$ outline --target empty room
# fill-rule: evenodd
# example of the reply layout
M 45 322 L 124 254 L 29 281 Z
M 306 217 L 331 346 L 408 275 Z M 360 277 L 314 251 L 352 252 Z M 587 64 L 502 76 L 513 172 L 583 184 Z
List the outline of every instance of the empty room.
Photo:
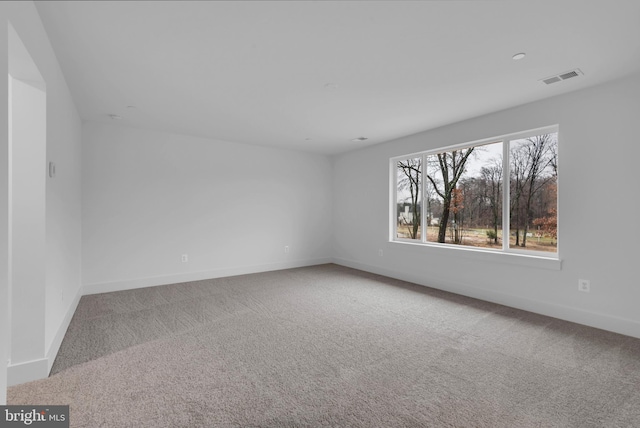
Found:
M 636 219 L 639 147 L 636 127 L 640 114 L 640 2 L 635 0 L 501 1 L 6 1 L 0 2 L 0 69 L 7 77 L 0 93 L 0 222 L 0 427 L 640 427 L 640 283 L 633 267 L 639 260 Z

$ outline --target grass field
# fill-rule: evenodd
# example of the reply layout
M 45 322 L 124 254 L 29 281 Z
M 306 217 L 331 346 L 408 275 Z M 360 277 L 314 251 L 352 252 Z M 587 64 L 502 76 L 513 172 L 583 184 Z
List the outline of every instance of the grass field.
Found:
M 462 229 L 462 245 L 483 248 L 493 248 L 498 249 L 502 248 L 502 235 L 500 230 L 498 233 L 498 244 L 495 244 L 487 238 L 487 229 L 480 228 L 476 229 Z M 527 245 L 525 248 L 521 247 L 516 247 L 519 249 L 524 249 L 532 251 L 557 252 L 557 241 L 551 237 L 545 236 L 537 237 L 534 232 L 533 236 L 527 237 Z M 437 242 L 438 226 L 429 226 L 427 229 L 427 241 L 432 242 Z M 399 238 L 410 239 L 409 227 L 405 225 L 398 225 L 397 229 Z M 453 237 L 449 230 L 444 243 L 453 243 Z M 510 236 L 510 247 L 515 248 L 515 236 Z M 421 227 L 418 230 L 418 239 L 421 239 L 422 234 Z

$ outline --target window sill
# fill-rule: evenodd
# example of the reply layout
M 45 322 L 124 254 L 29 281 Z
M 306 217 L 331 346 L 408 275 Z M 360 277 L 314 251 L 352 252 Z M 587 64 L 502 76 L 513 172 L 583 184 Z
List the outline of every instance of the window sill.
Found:
M 418 242 L 391 240 L 390 243 L 399 249 L 411 251 L 438 252 L 443 255 L 454 257 L 462 257 L 470 260 L 514 265 L 559 271 L 562 267 L 562 260 L 554 257 L 546 257 L 535 255 L 488 250 L 471 247 L 464 247 L 448 244 L 416 243 Z

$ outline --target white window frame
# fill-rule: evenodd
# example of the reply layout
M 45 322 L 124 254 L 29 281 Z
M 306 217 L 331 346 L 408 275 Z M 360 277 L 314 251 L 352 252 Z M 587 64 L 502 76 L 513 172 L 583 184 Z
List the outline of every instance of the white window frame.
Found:
M 561 266 L 559 232 L 555 253 L 549 253 L 510 247 L 509 239 L 503 238 L 510 236 L 510 146 L 512 141 L 549 133 L 558 133 L 559 140 L 559 125 L 548 126 L 455 145 L 394 157 L 390 159 L 390 216 L 389 243 L 432 249 L 455 251 L 457 255 L 468 256 L 475 259 L 507 261 L 511 263 L 542 267 L 559 270 Z M 421 239 L 397 238 L 397 219 L 397 163 L 402 160 L 422 157 L 423 173 L 424 178 L 427 157 L 436 154 L 456 150 L 485 145 L 499 142 L 503 143 L 502 222 L 502 248 L 488 248 L 426 241 L 426 216 L 424 212 L 426 204 L 426 192 L 427 180 L 421 179 Z M 560 208 L 559 193 L 560 186 L 558 177 L 557 205 L 558 209 L 558 233 L 560 228 Z

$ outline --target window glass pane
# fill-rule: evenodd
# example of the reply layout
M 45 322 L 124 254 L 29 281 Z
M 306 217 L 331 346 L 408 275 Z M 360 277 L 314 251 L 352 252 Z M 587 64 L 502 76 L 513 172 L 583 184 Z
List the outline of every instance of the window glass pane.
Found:
M 421 193 L 422 179 L 422 157 L 403 159 L 397 162 L 396 166 L 397 182 L 396 217 L 397 222 L 396 235 L 397 238 L 411 239 L 421 239 L 421 207 L 422 197 Z
M 511 141 L 509 150 L 510 154 L 510 232 L 509 247 L 513 249 L 547 252 L 557 252 L 557 133 L 549 133 Z
M 444 152 L 427 156 L 425 193 L 427 204 L 426 214 L 427 232 L 427 241 L 488 248 L 502 248 L 502 181 L 503 177 L 502 158 L 502 141 L 484 145 Z

